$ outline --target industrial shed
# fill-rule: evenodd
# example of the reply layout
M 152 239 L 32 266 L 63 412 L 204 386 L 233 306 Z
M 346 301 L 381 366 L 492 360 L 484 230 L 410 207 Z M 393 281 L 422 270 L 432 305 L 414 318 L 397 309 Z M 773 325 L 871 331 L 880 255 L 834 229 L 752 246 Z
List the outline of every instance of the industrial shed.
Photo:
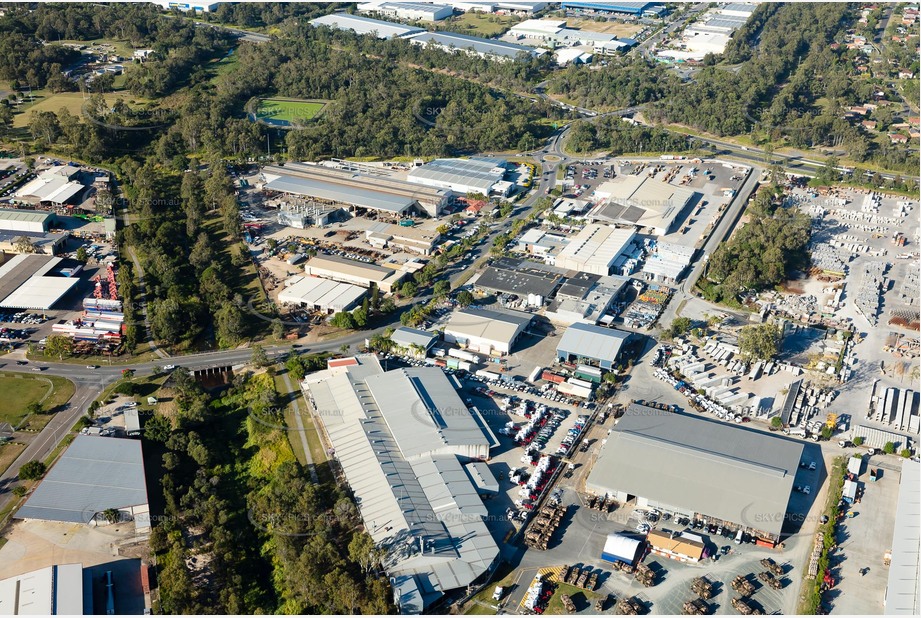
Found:
M 506 257 L 495 262 L 481 273 L 474 283 L 475 288 L 489 293 L 504 294 L 514 294 L 526 300 L 528 306 L 539 307 L 550 297 L 559 285 L 561 280 L 560 275 L 552 271 L 534 267 L 534 263 Z
M 460 193 L 480 193 L 486 197 L 490 194 L 494 185 L 503 179 L 506 172 L 506 163 L 504 159 L 481 157 L 471 157 L 467 159 L 437 159 L 415 168 L 408 173 L 407 180 L 421 185 L 451 190 Z
M 453 15 L 453 8 L 447 5 L 418 2 L 371 2 L 359 5 L 358 10 L 362 13 L 378 14 L 394 18 L 410 21 L 422 21 L 433 22 L 442 20 Z
M 93 599 L 84 586 L 84 572 L 82 564 L 60 564 L 43 568 L 0 580 L 0 615 L 93 615 Z
M 40 173 L 37 177 L 20 188 L 15 195 L 15 199 L 34 204 L 46 204 L 58 206 L 72 202 L 86 187 L 78 180 L 80 169 L 72 166 L 55 166 Z
M 423 356 L 432 348 L 438 339 L 437 335 L 431 332 L 404 326 L 400 326 L 391 334 L 390 339 L 396 347 L 414 354 L 415 346 L 421 347 L 424 351 Z
M 328 370 L 308 375 L 301 386 L 321 424 L 356 501 L 367 532 L 387 554 L 384 561 L 401 614 L 421 613 L 450 590 L 463 589 L 483 574 L 499 556 L 499 549 L 484 521 L 486 510 L 460 459 L 469 455 L 488 456 L 490 446 L 499 442 L 478 427 L 486 424 L 463 405 L 444 373 L 437 368 L 413 368 L 384 372 L 375 356 L 365 355 L 339 361 L 330 361 Z
M 632 537 L 616 533 L 610 533 L 607 538 L 601 555 L 601 559 L 608 562 L 622 562 L 627 564 L 633 566 L 641 559 L 644 549 L 641 541 Z
M 919 615 L 921 611 L 921 589 L 918 584 L 921 571 L 921 504 L 921 465 L 916 461 L 907 460 L 902 463 L 899 491 L 896 507 L 894 531 L 888 581 L 884 603 L 886 615 Z
M 358 305 L 367 293 L 366 289 L 359 286 L 311 276 L 299 276 L 290 278 L 285 282 L 286 286 L 279 294 L 278 299 L 280 303 L 305 307 L 312 311 L 320 311 L 328 314 L 343 311 L 347 311 Z
M 770 543 L 779 541 L 785 517 L 776 514 L 786 514 L 795 477 L 803 452 L 803 443 L 700 417 L 631 404 L 608 438 L 586 482 L 586 489 L 600 495 L 614 496 L 621 503 L 635 502 L 636 506 L 647 507 L 727 526 L 734 530 L 741 528 Z
M 598 366 L 606 370 L 611 370 L 618 361 L 623 346 L 631 337 L 630 333 L 609 328 L 583 323 L 577 323 L 568 327 L 557 345 L 557 356 L 560 361 L 582 363 Z
M 636 236 L 635 230 L 626 228 L 617 228 L 609 225 L 589 224 L 573 237 L 555 259 L 554 265 L 560 268 L 604 276 L 611 274 L 613 265 L 619 256 L 625 251 Z
M 147 532 L 150 528 L 150 516 L 141 442 L 118 438 L 78 435 L 23 505 L 14 516 L 19 519 L 29 519 L 97 525 L 106 523 L 102 513 L 108 509 L 117 509 L 123 517 L 134 521 L 137 532 Z
M 55 219 L 55 215 L 50 212 L 26 209 L 0 209 L 0 230 L 15 232 L 22 232 L 43 233 L 48 232 Z
M 311 20 L 310 24 L 315 27 L 326 26 L 335 29 L 350 30 L 360 35 L 373 35 L 380 39 L 402 38 L 410 35 L 424 32 L 422 28 L 407 26 L 402 24 L 343 13 L 334 13 Z
M 539 57 L 545 51 L 500 41 L 444 31 L 426 32 L 408 37 L 411 43 L 418 45 L 435 47 L 452 52 L 462 51 L 469 54 L 501 61 L 509 61 L 517 59 L 520 54 L 525 54 L 531 57 Z
M 68 264 L 60 258 L 44 255 L 28 254 L 19 254 L 10 259 L 0 267 L 0 308 L 17 309 L 48 310 L 80 282 L 79 276 L 65 276 L 57 274 L 56 270 Z
M 603 183 L 596 190 L 595 194 L 609 201 L 598 206 L 589 215 L 589 219 L 634 226 L 651 230 L 654 235 L 662 236 L 670 232 L 677 218 L 692 202 L 697 193 L 691 189 L 677 186 L 645 176 L 635 176 L 631 175 Z
M 508 310 L 468 309 L 455 310 L 444 329 L 444 339 L 449 343 L 455 343 L 477 352 L 501 356 L 510 353 L 515 343 L 531 322 L 532 316 L 526 313 Z
M 365 288 L 375 285 L 384 293 L 391 293 L 396 285 L 400 283 L 407 273 L 383 266 L 358 261 L 331 255 L 316 255 L 305 264 L 305 273 L 312 276 L 355 285 Z

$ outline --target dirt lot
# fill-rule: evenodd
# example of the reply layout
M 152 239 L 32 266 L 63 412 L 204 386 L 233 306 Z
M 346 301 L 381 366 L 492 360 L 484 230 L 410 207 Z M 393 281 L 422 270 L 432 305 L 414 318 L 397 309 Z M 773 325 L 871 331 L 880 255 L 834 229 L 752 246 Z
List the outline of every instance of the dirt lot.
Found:
M 612 34 L 618 37 L 632 37 L 638 32 L 643 30 L 644 26 L 640 24 L 633 24 L 614 21 L 597 22 L 591 19 L 579 18 L 567 18 L 567 27 L 575 29 Z

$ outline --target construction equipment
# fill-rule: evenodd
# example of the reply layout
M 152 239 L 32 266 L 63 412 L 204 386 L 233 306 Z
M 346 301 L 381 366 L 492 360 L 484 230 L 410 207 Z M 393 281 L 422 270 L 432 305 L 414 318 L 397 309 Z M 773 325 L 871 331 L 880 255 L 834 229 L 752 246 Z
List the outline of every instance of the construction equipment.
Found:
M 694 579 L 691 586 L 691 590 L 701 598 L 704 599 L 710 599 L 713 595 L 713 583 L 706 577 L 699 577 Z
M 685 615 L 704 615 L 709 613 L 710 609 L 709 605 L 704 601 L 698 598 L 696 598 L 685 602 L 682 607 L 682 613 Z
M 617 604 L 616 609 L 618 614 L 625 615 L 638 615 L 641 610 L 640 604 L 633 598 L 622 598 Z
M 575 585 L 580 588 L 584 588 L 585 584 L 588 579 L 590 574 L 590 570 L 582 570 L 582 571 L 577 580 Z
M 781 576 L 784 574 L 784 570 L 782 566 L 777 563 L 772 559 L 769 556 L 760 560 L 760 564 L 767 569 L 772 573 L 777 576 Z
M 642 564 L 636 566 L 635 576 L 636 580 L 646 587 L 652 587 L 655 583 L 655 573 L 649 566 Z
M 731 582 L 731 588 L 744 597 L 747 597 L 753 594 L 755 590 L 753 584 L 747 580 L 747 576 L 739 575 Z
M 763 613 L 761 610 L 754 608 L 741 598 L 732 598 L 731 603 L 732 607 L 742 615 L 762 615 Z
M 572 585 L 574 585 L 578 578 L 582 570 L 578 567 L 573 567 L 566 578 L 565 583 Z
M 571 598 L 568 594 L 561 594 L 561 600 L 566 611 L 566 612 L 571 614 L 576 612 L 576 608 Z
M 586 588 L 591 591 L 595 590 L 597 588 L 598 580 L 598 572 L 592 572 L 590 576 L 586 585 Z
M 781 581 L 774 576 L 770 571 L 764 571 L 758 574 L 758 578 L 773 589 L 781 589 L 782 585 Z

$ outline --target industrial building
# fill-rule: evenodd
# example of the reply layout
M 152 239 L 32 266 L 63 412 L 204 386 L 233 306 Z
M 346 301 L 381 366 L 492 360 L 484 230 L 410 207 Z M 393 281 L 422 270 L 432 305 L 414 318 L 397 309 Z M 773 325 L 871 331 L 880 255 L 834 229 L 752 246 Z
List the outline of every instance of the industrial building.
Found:
M 55 216 L 52 212 L 24 209 L 0 209 L 0 230 L 12 232 L 28 232 L 41 234 L 49 231 L 55 220 Z
M 474 283 L 475 289 L 486 293 L 515 295 L 521 298 L 528 307 L 541 307 L 557 288 L 561 279 L 559 274 L 538 268 L 525 260 L 502 258 L 494 262 L 481 273 Z
M 420 28 L 341 12 L 322 16 L 309 22 L 313 27 L 327 26 L 333 29 L 349 30 L 361 35 L 373 35 L 381 39 L 402 38 L 425 32 Z
M 406 272 L 380 265 L 367 263 L 331 255 L 316 255 L 305 264 L 305 273 L 312 276 L 351 284 L 365 288 L 370 288 L 372 284 L 377 286 L 380 291 L 386 293 L 392 293 L 395 287 L 404 279 Z
M 602 552 L 601 559 L 609 563 L 621 562 L 633 567 L 642 557 L 645 548 L 640 540 L 622 534 L 612 533 L 607 536 Z
M 545 51 L 510 43 L 444 31 L 437 32 L 425 32 L 407 37 L 412 44 L 438 48 L 451 52 L 462 52 L 498 61 L 511 61 L 517 59 L 521 53 L 533 57 L 539 57 Z
M 264 183 L 261 187 L 263 191 L 307 197 L 320 203 L 345 206 L 351 209 L 368 209 L 390 214 L 396 218 L 424 214 L 436 218 L 452 200 L 454 192 L 443 189 L 428 188 L 394 178 L 383 173 L 375 175 L 367 171 L 357 171 L 312 164 L 289 163 L 284 166 L 268 166 L 263 169 Z
M 0 250 L 7 253 L 37 253 L 47 255 L 53 255 L 59 252 L 69 235 L 66 231 L 54 233 L 49 231 L 55 222 L 55 215 L 50 212 L 27 209 L 0 209 Z M 24 239 L 28 239 L 28 245 L 24 244 Z
M 82 564 L 60 564 L 43 568 L 0 580 L 0 615 L 93 615 L 92 588 L 85 587 L 84 570 Z
M 917 616 L 921 611 L 921 589 L 918 584 L 921 571 L 921 528 L 918 523 L 921 519 L 921 464 L 912 460 L 904 460 L 901 466 L 899 492 L 895 513 L 895 520 L 887 587 L 885 592 L 884 611 L 885 615 L 908 615 Z
M 330 314 L 342 311 L 348 311 L 359 305 L 361 301 L 367 294 L 367 288 L 313 276 L 295 276 L 285 281 L 285 288 L 279 293 L 278 301 L 283 304 L 303 307 L 311 311 L 320 312 Z
M 586 364 L 610 371 L 614 368 L 618 361 L 624 344 L 631 338 L 631 334 L 624 331 L 583 323 L 577 323 L 568 327 L 557 345 L 557 357 L 559 361 L 580 364 Z
M 558 291 L 554 300 L 547 309 L 546 317 L 555 324 L 568 325 L 576 323 L 596 324 L 604 322 L 608 311 L 629 281 L 627 278 L 618 276 L 601 276 L 589 273 L 579 273 L 575 276 L 568 278 Z
M 887 424 L 895 431 L 903 431 L 913 434 L 921 433 L 921 418 L 919 418 L 919 408 L 921 408 L 921 393 L 908 389 L 890 387 L 885 389 L 882 394 L 876 398 L 876 405 L 871 418 L 876 422 Z
M 697 563 L 702 559 L 706 545 L 703 538 L 696 534 L 687 531 L 678 533 L 661 530 L 651 530 L 647 535 L 647 540 L 651 553 L 660 556 L 681 562 Z
M 627 248 L 636 236 L 635 230 L 627 228 L 617 228 L 613 226 L 597 224 L 588 224 L 576 236 L 572 237 L 567 245 L 557 256 L 554 263 L 557 267 L 568 270 L 591 273 L 604 276 L 610 275 L 615 262 Z
M 560 7 L 564 10 L 575 10 L 599 12 L 619 13 L 636 16 L 640 15 L 645 16 L 660 16 L 664 11 L 664 6 L 659 2 L 640 2 L 618 1 L 611 2 L 585 1 L 563 1 Z
M 633 503 L 636 507 L 655 508 L 663 512 L 726 526 L 735 531 L 741 528 L 755 536 L 761 544 L 775 545 L 780 539 L 796 473 L 803 454 L 804 443 L 697 416 L 661 410 L 631 403 L 608 438 L 586 482 L 586 489 L 597 494 L 612 496 L 622 504 Z
M 77 263 L 50 256 L 31 254 L 20 254 L 11 258 L 0 267 L 0 308 L 15 309 L 48 310 L 80 282 L 78 274 L 83 267 Z
M 370 245 L 378 249 L 388 248 L 426 255 L 431 255 L 441 238 L 440 234 L 436 229 L 420 226 L 404 226 L 383 222 L 374 222 L 365 232 L 365 238 Z
M 155 0 L 155 3 L 165 10 L 171 10 L 192 11 L 198 13 L 205 13 L 215 11 L 221 2 L 178 2 L 174 0 Z
M 478 193 L 487 196 L 492 193 L 494 185 L 502 180 L 507 171 L 506 166 L 507 162 L 503 159 L 482 157 L 473 157 L 466 159 L 437 159 L 411 170 L 407 176 L 407 181 L 426 186 L 447 189 L 461 194 Z
M 61 165 L 52 167 L 40 173 L 37 177 L 20 188 L 14 195 L 15 200 L 33 204 L 40 204 L 60 206 L 74 202 L 87 187 L 80 181 L 80 168 L 68 165 Z
M 545 264 L 554 265 L 558 253 L 569 243 L 569 239 L 565 236 L 558 234 L 549 233 L 539 228 L 531 228 L 518 238 L 513 249 L 514 250 L 543 260 Z
M 438 339 L 437 335 L 431 332 L 404 326 L 402 326 L 394 330 L 390 337 L 391 341 L 398 350 L 408 353 L 413 356 L 426 356 L 429 350 L 434 346 Z
M 97 525 L 105 525 L 107 521 L 102 512 L 115 508 L 119 513 L 121 521 L 134 521 L 137 533 L 147 533 L 150 529 L 150 516 L 141 441 L 84 435 L 78 435 L 13 517 L 20 519 L 53 521 Z
M 444 329 L 444 339 L 449 343 L 454 343 L 474 351 L 489 355 L 502 356 L 510 353 L 515 343 L 530 324 L 532 316 L 523 312 L 495 309 L 491 310 L 466 308 L 457 310 L 453 313 Z
M 565 20 L 554 20 L 530 19 L 515 25 L 507 32 L 506 36 L 514 39 L 528 41 L 532 44 L 543 46 L 550 48 L 580 46 L 594 46 L 618 41 L 617 37 L 611 34 L 567 28 Z
M 661 236 L 669 233 L 680 214 L 691 204 L 697 193 L 691 189 L 676 186 L 645 176 L 635 176 L 631 175 L 612 181 L 605 182 L 596 189 L 595 194 L 606 201 L 597 206 L 589 215 L 590 220 L 637 226 L 638 228 L 650 230 L 652 234 Z
M 329 361 L 329 369 L 307 376 L 301 386 L 320 423 L 358 506 L 366 531 L 386 553 L 383 562 L 392 583 L 397 606 L 402 614 L 421 613 L 450 590 L 463 589 L 487 571 L 499 555 L 499 548 L 484 522 L 487 512 L 464 464 L 489 458 L 490 449 L 499 444 L 477 412 L 466 407 L 441 369 L 431 367 L 401 369 L 385 372 L 374 355 Z
M 453 8 L 449 5 L 418 2 L 370 2 L 359 5 L 358 12 L 366 14 L 377 14 L 387 17 L 410 21 L 436 22 L 452 16 Z
M 659 240 L 654 243 L 652 250 L 645 262 L 642 272 L 647 274 L 651 280 L 664 283 L 676 283 L 681 277 L 690 264 L 696 251 L 693 246 L 685 246 L 674 243 Z

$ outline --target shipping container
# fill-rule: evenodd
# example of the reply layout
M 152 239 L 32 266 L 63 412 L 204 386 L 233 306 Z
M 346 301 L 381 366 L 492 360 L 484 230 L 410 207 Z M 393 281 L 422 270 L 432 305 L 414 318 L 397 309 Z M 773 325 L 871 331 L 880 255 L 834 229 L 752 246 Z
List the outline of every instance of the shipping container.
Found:
M 569 378 L 566 382 L 591 390 L 593 387 L 593 383 L 588 381 L 583 380 L 576 378 Z
M 602 380 L 602 371 L 597 368 L 584 365 L 579 365 L 574 372 L 575 377 L 581 379 L 592 382 L 596 384 L 600 383 Z
M 480 356 L 471 352 L 454 348 L 453 348 L 448 351 L 448 355 L 453 357 L 475 363 L 479 363 L 481 360 Z
M 446 358 L 445 361 L 445 366 L 452 369 L 458 369 L 459 367 L 460 359 L 456 358 Z
M 555 374 L 546 370 L 541 373 L 541 379 L 554 383 L 559 384 L 564 382 L 565 378 L 561 375 Z

